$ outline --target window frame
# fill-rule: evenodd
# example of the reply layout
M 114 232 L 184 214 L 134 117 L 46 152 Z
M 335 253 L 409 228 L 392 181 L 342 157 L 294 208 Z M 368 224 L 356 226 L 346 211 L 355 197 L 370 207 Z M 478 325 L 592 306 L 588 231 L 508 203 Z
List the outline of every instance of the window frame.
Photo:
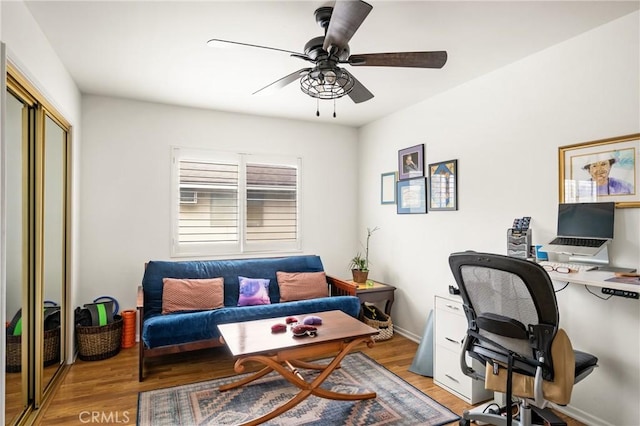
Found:
M 216 150 L 187 148 L 174 146 L 171 151 L 171 257 L 232 256 L 248 254 L 271 253 L 283 253 L 300 252 L 302 248 L 302 158 L 295 156 L 282 156 L 248 153 L 236 153 Z M 179 238 L 180 226 L 180 161 L 189 159 L 199 161 L 214 161 L 218 163 L 238 164 L 237 208 L 238 242 L 181 243 Z M 290 166 L 297 168 L 296 179 L 296 239 L 292 241 L 247 241 L 248 214 L 247 203 L 247 164 Z

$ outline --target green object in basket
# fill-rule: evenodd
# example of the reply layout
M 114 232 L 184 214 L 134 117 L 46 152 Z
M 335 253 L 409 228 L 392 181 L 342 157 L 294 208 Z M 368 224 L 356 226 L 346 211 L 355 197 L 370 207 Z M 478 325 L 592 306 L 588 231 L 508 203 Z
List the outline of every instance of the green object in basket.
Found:
M 95 303 L 85 304 L 84 307 L 89 310 L 92 322 L 92 326 L 104 326 L 113 323 L 114 318 L 113 317 L 113 302 L 106 302 L 102 303 Z
M 96 306 L 97 308 L 99 319 L 99 326 L 103 326 L 107 324 L 107 315 L 106 310 L 104 304 L 99 304 Z
M 15 336 L 19 336 L 21 335 L 22 327 L 22 318 L 20 318 L 16 323 L 13 331 L 13 335 Z

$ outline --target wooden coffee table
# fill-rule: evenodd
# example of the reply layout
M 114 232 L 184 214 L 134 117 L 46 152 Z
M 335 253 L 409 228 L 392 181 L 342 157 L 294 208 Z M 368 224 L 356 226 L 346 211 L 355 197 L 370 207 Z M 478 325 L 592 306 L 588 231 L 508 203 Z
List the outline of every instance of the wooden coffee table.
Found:
M 340 364 L 343 358 L 356 346 L 361 343 L 365 343 L 371 348 L 374 342 L 371 336 L 378 333 L 377 330 L 340 311 L 329 311 L 295 316 L 301 321 L 308 315 L 314 315 L 322 318 L 322 325 L 318 325 L 316 336 L 294 337 L 289 327 L 285 333 L 271 333 L 271 325 L 285 322 L 285 318 L 277 318 L 218 325 L 222 337 L 236 359 L 234 370 L 239 373 L 244 372 L 246 362 L 253 361 L 266 366 L 250 376 L 220 387 L 219 391 L 225 391 L 245 385 L 274 371 L 299 388 L 300 392 L 287 402 L 261 417 L 244 424 L 257 425 L 267 421 L 291 409 L 311 395 L 329 399 L 342 400 L 359 400 L 375 398 L 377 393 L 347 394 L 332 391 L 319 387 Z M 299 372 L 298 368 L 318 370 L 322 372 L 311 382 L 307 382 Z M 335 354 L 334 358 L 327 365 L 303 361 L 303 359 L 325 356 Z

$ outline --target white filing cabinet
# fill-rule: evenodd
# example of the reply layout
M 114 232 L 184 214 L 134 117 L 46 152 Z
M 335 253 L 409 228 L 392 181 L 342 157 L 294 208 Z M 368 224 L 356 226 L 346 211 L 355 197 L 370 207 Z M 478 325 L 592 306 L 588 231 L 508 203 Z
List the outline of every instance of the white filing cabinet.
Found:
M 449 297 L 435 296 L 434 336 L 434 382 L 439 386 L 454 394 L 469 403 L 474 404 L 493 398 L 493 392 L 484 389 L 484 382 L 480 380 L 474 380 L 463 373 L 460 366 L 460 356 L 462 349 L 462 342 L 466 334 L 467 326 L 467 321 L 460 298 L 456 296 Z M 476 370 L 484 371 L 484 367 L 478 361 L 467 356 L 467 361 Z

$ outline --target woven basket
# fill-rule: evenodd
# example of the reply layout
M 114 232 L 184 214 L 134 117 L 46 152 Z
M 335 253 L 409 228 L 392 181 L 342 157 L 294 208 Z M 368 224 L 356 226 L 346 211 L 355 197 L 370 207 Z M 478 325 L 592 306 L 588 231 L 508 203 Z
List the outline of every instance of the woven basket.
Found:
M 378 334 L 371 337 L 375 341 L 382 341 L 390 339 L 393 337 L 393 324 L 390 316 L 386 314 L 376 307 L 377 306 L 366 304 L 362 304 L 362 306 L 360 318 L 363 322 L 371 327 L 379 330 Z
M 43 365 L 44 367 L 58 363 L 60 360 L 60 328 L 56 327 L 55 329 L 46 331 L 44 333 L 44 354 Z M 21 350 L 22 342 L 21 336 L 7 335 L 6 338 L 7 343 L 6 364 L 5 372 L 12 373 L 16 373 L 21 371 L 21 360 L 22 354 Z
M 46 367 L 60 362 L 60 327 L 56 327 L 55 329 L 44 332 L 44 353 L 43 366 Z
M 15 373 L 21 371 L 21 336 L 7 335 L 6 338 L 6 346 L 7 350 L 6 355 L 6 367 L 5 369 L 7 373 Z
M 76 326 L 76 335 L 78 346 L 79 358 L 84 361 L 94 361 L 106 359 L 116 355 L 120 352 L 123 321 L 121 316 L 115 314 L 113 323 L 102 326 Z

